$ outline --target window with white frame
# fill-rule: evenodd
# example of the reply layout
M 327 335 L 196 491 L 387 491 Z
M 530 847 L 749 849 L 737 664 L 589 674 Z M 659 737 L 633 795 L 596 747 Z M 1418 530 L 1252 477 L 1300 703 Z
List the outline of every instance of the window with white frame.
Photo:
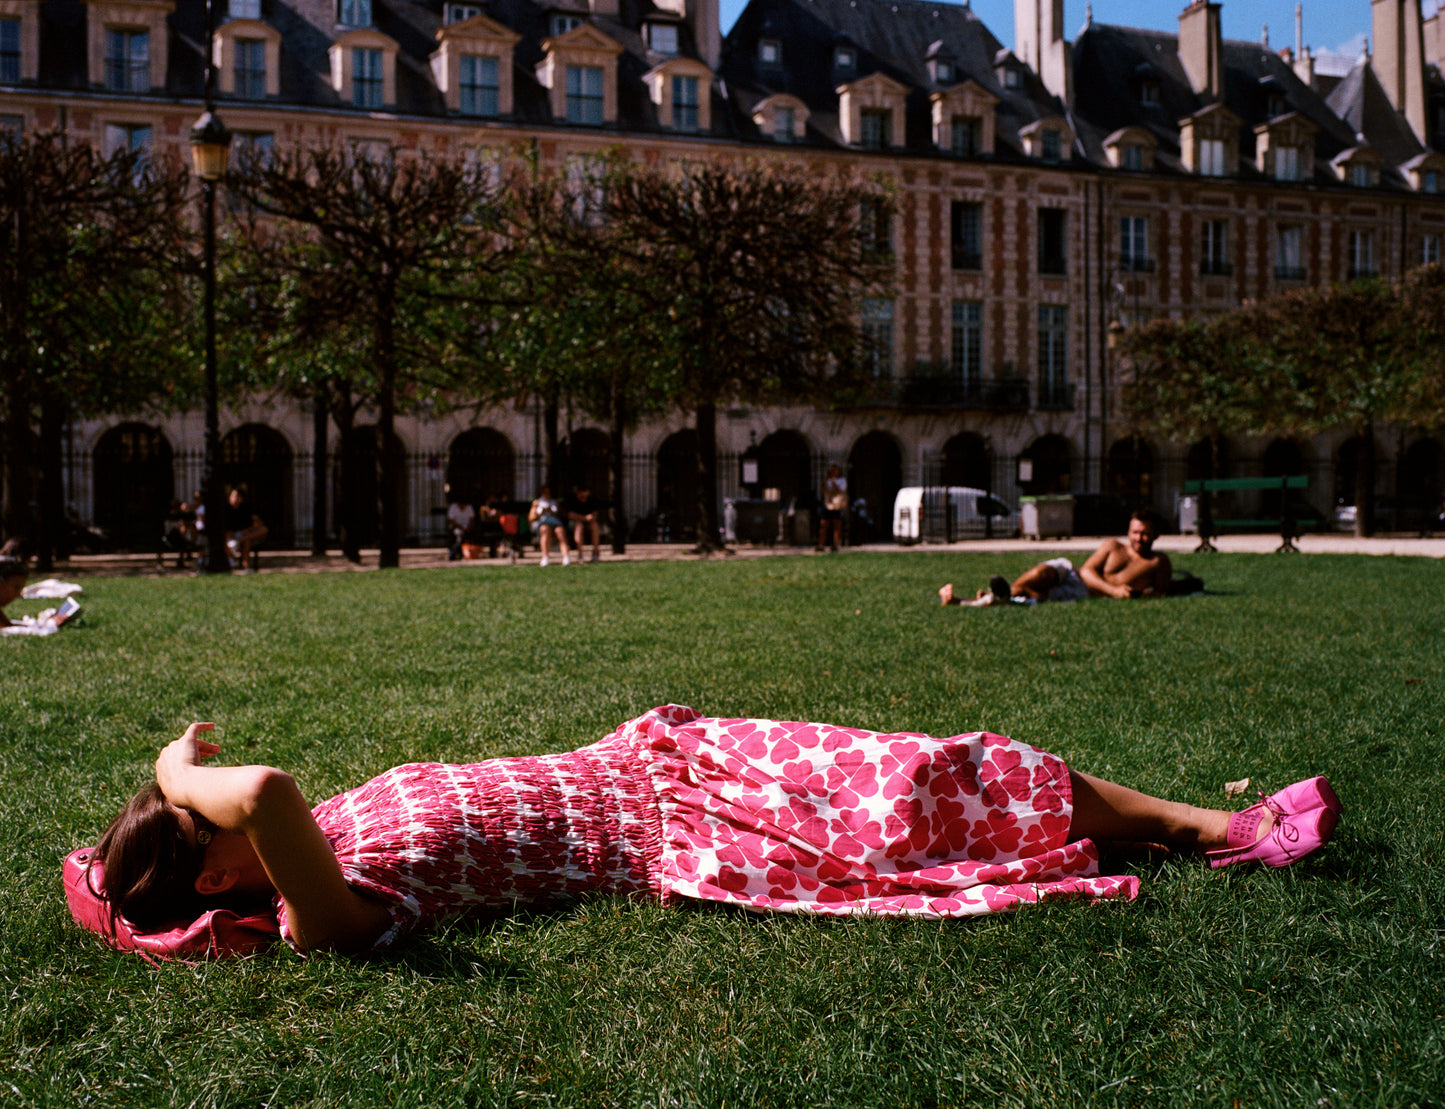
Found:
M 1276 276 L 1278 280 L 1303 281 L 1306 276 L 1303 258 L 1303 235 L 1301 226 L 1288 225 L 1278 228 L 1278 251 L 1276 267 Z
M 152 128 L 148 125 L 138 124 L 108 123 L 104 125 L 103 142 L 103 152 L 108 156 L 120 151 L 141 150 L 150 149 L 152 142 Z
M 1043 160 L 1049 162 L 1058 162 L 1061 157 L 1061 137 L 1058 130 L 1051 128 L 1046 128 L 1040 131 L 1040 155 Z
M 868 298 L 863 300 L 861 305 L 862 329 L 865 345 L 864 357 L 866 366 L 876 380 L 889 380 L 893 375 L 893 300 Z
M 796 135 L 796 118 L 795 109 L 791 107 L 779 107 L 774 109 L 772 137 L 774 141 L 784 143 L 791 143 L 795 141 Z
M 951 202 L 950 211 L 951 239 L 951 264 L 953 269 L 975 271 L 982 269 L 982 205 L 977 202 L 955 200 Z
M 878 150 L 884 149 L 891 145 L 891 110 L 865 107 L 860 113 L 861 135 L 861 144 L 865 149 Z
M 1064 306 L 1041 305 L 1038 311 L 1038 408 L 1071 408 L 1072 397 L 1068 379 L 1067 348 L 1068 309 Z
M 604 100 L 603 95 L 604 71 L 602 67 L 581 65 L 567 65 L 566 70 L 565 113 L 567 122 L 585 124 L 602 124 Z
M 274 150 L 274 134 L 270 132 L 258 132 L 238 131 L 233 133 L 233 148 L 240 158 L 255 156 L 264 161 L 268 160 Z
M 228 0 L 227 11 L 231 19 L 248 19 L 257 20 L 261 19 L 261 0 Z
M 981 151 L 982 144 L 983 120 L 977 116 L 954 115 L 951 120 L 951 151 L 954 155 L 969 157 L 977 156 Z
M 339 23 L 345 26 L 353 28 L 369 28 L 372 24 L 372 11 L 371 0 L 338 0 L 337 18 Z
M 261 40 L 238 38 L 234 44 L 234 82 L 236 96 L 252 99 L 263 99 L 266 94 L 265 42 Z
M 1430 265 L 1440 262 L 1441 258 L 1440 248 L 1441 244 L 1441 238 L 1439 234 L 1430 233 L 1421 236 L 1421 249 L 1420 260 L 1422 265 Z
M 758 45 L 758 59 L 762 64 L 771 66 L 781 64 L 781 44 L 778 40 L 766 39 L 760 39 Z
M 882 258 L 892 254 L 891 235 L 891 219 L 883 201 L 869 199 L 862 202 L 860 206 L 860 220 L 859 227 L 865 251 L 875 258 Z
M 1012 90 L 1020 88 L 1022 83 L 1021 73 L 1017 66 L 1010 65 L 1004 67 L 1002 73 L 1002 83 L 1004 88 Z
M 21 21 L 16 18 L 0 18 L 0 83 L 13 84 L 19 82 L 21 77 Z
M 139 93 L 150 91 L 149 31 L 139 29 L 107 28 L 105 36 L 105 88 L 111 91 Z
M 462 114 L 481 116 L 496 116 L 499 111 L 500 95 L 499 60 L 496 56 L 462 54 L 459 59 L 458 73 L 459 109 Z
M 380 48 L 352 47 L 352 74 L 353 102 L 355 106 L 365 108 L 380 108 L 383 103 L 383 52 Z
M 1373 183 L 1373 177 L 1371 167 L 1366 164 L 1357 162 L 1351 164 L 1349 170 L 1349 183 L 1356 187 L 1370 187 Z
M 549 32 L 551 37 L 556 37 L 566 33 L 580 26 L 583 21 L 581 16 L 569 14 L 553 14 L 549 21 Z
M 1358 230 L 1349 232 L 1349 277 L 1353 278 L 1374 276 L 1378 273 L 1375 262 L 1375 238 L 1373 230 Z
M 1301 177 L 1301 153 L 1300 148 L 1293 146 L 1282 146 L 1275 149 L 1274 154 L 1274 162 L 1275 178 L 1280 181 L 1291 182 L 1299 181 Z
M 1120 221 L 1120 268 L 1129 272 L 1145 272 L 1153 268 L 1148 256 L 1147 240 L 1148 218 L 1143 216 L 1123 216 Z
M 1226 145 L 1223 139 L 1202 139 L 1199 143 L 1199 173 L 1204 176 L 1224 176 L 1226 172 L 1225 157 Z
M 451 24 L 463 22 L 482 13 L 482 9 L 479 5 L 451 3 L 446 6 L 446 23 Z
M 648 47 L 656 53 L 674 57 L 679 51 L 679 41 L 678 28 L 676 24 L 659 22 L 646 24 Z
M 982 302 L 955 300 L 952 304 L 951 358 L 956 380 L 965 398 L 976 397 L 982 392 Z
M 936 76 L 935 80 L 938 85 L 945 85 L 951 83 L 954 79 L 954 68 L 951 62 L 941 60 L 936 63 Z
M 699 85 L 697 76 L 674 75 L 672 79 L 672 122 L 675 129 L 687 131 L 697 131 L 700 124 L 699 99 Z
M 1120 166 L 1124 169 L 1134 171 L 1142 171 L 1144 167 L 1144 149 L 1142 145 L 1137 143 L 1125 143 L 1120 150 Z
M 1223 219 L 1207 219 L 1202 222 L 1201 274 L 1208 276 L 1229 276 L 1232 272 L 1232 267 L 1228 259 L 1228 221 Z

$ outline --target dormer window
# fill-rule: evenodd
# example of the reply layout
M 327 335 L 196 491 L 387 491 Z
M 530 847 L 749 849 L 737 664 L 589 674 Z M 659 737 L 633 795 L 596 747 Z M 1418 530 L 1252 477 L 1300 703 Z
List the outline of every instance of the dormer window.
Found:
M 647 39 L 649 48 L 656 53 L 668 56 L 675 56 L 679 51 L 679 38 L 677 25 L 673 23 L 667 23 L 655 22 L 646 24 Z
M 230 19 L 250 19 L 257 20 L 261 19 L 261 0 L 229 0 L 227 8 Z
M 809 114 L 807 107 L 802 101 L 788 94 L 778 94 L 762 101 L 755 107 L 752 117 L 761 134 L 779 143 L 794 143 L 802 140 Z
M 1074 141 L 1074 134 L 1063 118 L 1055 116 L 1036 121 L 1020 129 L 1019 134 L 1024 143 L 1028 156 L 1050 163 L 1059 163 L 1067 159 Z
M 500 91 L 499 60 L 496 56 L 472 55 L 463 54 L 458 60 L 459 111 L 464 114 L 491 117 L 499 114 Z
M 1275 152 L 1274 159 L 1275 176 L 1276 180 L 1288 182 L 1298 182 L 1301 178 L 1301 168 L 1300 148 L 1295 146 L 1279 147 Z
M 256 100 L 280 95 L 279 71 L 280 32 L 260 20 L 233 18 L 216 30 L 213 43 L 213 63 L 220 93 Z
M 878 150 L 884 149 L 891 145 L 891 112 L 886 109 L 864 108 L 861 112 L 861 144 L 865 149 Z
M 1142 144 L 1136 143 L 1126 143 L 1121 146 L 1120 153 L 1120 168 L 1132 171 L 1142 171 L 1144 167 L 1144 148 Z
M 603 86 L 604 72 L 601 66 L 567 65 L 566 70 L 565 116 L 568 123 L 599 124 L 603 123 Z
M 780 107 L 775 110 L 773 120 L 772 137 L 774 141 L 782 143 L 791 143 L 796 141 L 796 114 L 795 109 L 788 107 Z
M 1134 126 L 1124 128 L 1111 134 L 1104 139 L 1104 149 L 1111 164 L 1120 169 L 1136 172 L 1147 172 L 1153 169 L 1155 147 L 1152 133 L 1143 127 Z
M 758 43 L 758 61 L 764 65 L 773 66 L 781 64 L 781 43 L 773 39 L 761 39 Z
M 1330 162 L 1338 179 L 1351 187 L 1370 188 L 1379 184 L 1382 160 L 1378 152 L 1367 145 L 1361 145 L 1341 152 Z M 1419 168 L 1433 168 L 1433 166 L 1422 166 Z
M 1225 140 L 1217 138 L 1207 138 L 1199 140 L 1199 161 L 1198 172 L 1203 176 L 1223 176 L 1227 173 Z
M 856 65 L 856 52 L 852 47 L 840 46 L 834 49 L 833 60 L 835 68 L 841 71 L 852 71 Z
M 935 83 L 942 85 L 950 83 L 954 80 L 954 65 L 950 62 L 941 60 L 936 63 L 935 72 Z
M 1061 142 L 1059 132 L 1050 128 L 1042 131 L 1040 137 L 1040 148 L 1042 160 L 1052 162 L 1060 161 L 1061 154 Z
M 1157 106 L 1161 103 L 1159 82 L 1153 78 L 1144 78 L 1139 81 L 1139 101 L 1142 106 Z
M 1349 183 L 1356 187 L 1370 187 L 1373 183 L 1373 177 L 1370 165 L 1356 163 L 1350 166 L 1349 177 Z
M 429 58 L 432 75 L 448 110 L 466 115 L 486 117 L 507 116 L 513 111 L 513 51 L 521 36 L 478 11 L 457 23 L 447 23 L 437 30 L 438 48 Z M 449 9 L 471 5 L 449 5 Z
M 354 28 L 368 28 L 372 26 L 372 15 L 371 0 L 338 0 L 337 19 L 338 23 L 344 26 Z
M 617 117 L 618 56 L 624 48 L 593 23 L 585 22 L 560 37 L 543 40 L 544 58 L 534 68 L 538 82 L 549 91 L 548 102 L 553 118 L 576 124 L 599 125 L 616 123 Z
M 1421 176 L 1421 182 L 1420 191 L 1429 194 L 1437 194 L 1439 191 L 1439 173 L 1434 170 L 1427 170 Z
M 449 3 L 446 8 L 446 24 L 452 24 L 461 23 L 478 15 L 482 14 L 482 8 L 477 5 Z
M 558 37 L 581 26 L 583 20 L 580 15 L 570 14 L 554 14 L 549 19 L 549 33 L 551 37 Z
M 979 116 L 954 115 L 951 121 L 951 137 L 950 152 L 958 156 L 974 157 L 982 153 L 983 121 Z
M 1283 92 L 1274 91 L 1269 94 L 1267 102 L 1267 114 L 1269 118 L 1274 118 L 1285 114 L 1288 109 L 1288 104 Z
M 1006 89 L 1013 90 L 1020 89 L 1022 82 L 1021 72 L 1018 67 L 1013 65 L 1008 65 L 1002 68 L 1001 77 L 1002 86 Z
M 396 83 L 395 78 L 397 46 L 394 40 L 373 30 L 352 30 L 338 37 L 329 48 L 332 84 L 340 99 L 359 108 L 376 109 L 396 103 Z

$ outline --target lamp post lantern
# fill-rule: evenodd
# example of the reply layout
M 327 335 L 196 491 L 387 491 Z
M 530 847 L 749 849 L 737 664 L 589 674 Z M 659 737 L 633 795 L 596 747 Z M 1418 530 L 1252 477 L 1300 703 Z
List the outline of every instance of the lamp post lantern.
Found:
M 216 358 L 215 273 L 216 263 L 215 226 L 215 195 L 217 184 L 226 172 L 231 134 L 214 110 L 212 104 L 214 29 L 212 0 L 206 0 L 206 52 L 203 112 L 192 128 L 190 139 L 194 171 L 201 182 L 203 205 L 204 290 L 203 295 L 205 383 L 205 426 L 202 489 L 205 523 L 206 547 L 200 564 L 205 573 L 229 573 L 230 567 L 224 524 L 226 510 L 219 481 L 219 405 Z

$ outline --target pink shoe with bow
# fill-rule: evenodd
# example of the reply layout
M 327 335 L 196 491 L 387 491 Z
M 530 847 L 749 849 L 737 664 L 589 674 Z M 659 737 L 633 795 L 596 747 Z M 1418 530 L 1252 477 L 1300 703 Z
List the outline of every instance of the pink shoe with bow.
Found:
M 1230 816 L 1225 847 L 1204 852 L 1211 866 L 1216 868 L 1241 863 L 1259 863 L 1273 867 L 1288 866 L 1316 852 L 1328 842 L 1337 823 L 1338 813 L 1322 804 L 1302 811 L 1287 812 L 1271 796 L 1259 804 Z M 1259 825 L 1267 813 L 1273 815 L 1274 823 L 1262 837 L 1258 833 Z
M 1298 814 L 1317 808 L 1327 809 L 1338 816 L 1342 811 L 1341 803 L 1327 780 L 1320 775 L 1293 784 L 1263 799 L 1288 814 Z

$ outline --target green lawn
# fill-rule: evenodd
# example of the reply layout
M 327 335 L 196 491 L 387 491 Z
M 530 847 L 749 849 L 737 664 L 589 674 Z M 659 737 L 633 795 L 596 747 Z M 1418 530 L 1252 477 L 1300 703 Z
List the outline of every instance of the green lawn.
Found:
M 83 624 L 50 639 L 0 639 L 0 777 L 5 797 L 0 832 L 0 1103 L 23 1105 L 1016 1105 L 1401 1106 L 1445 1104 L 1445 890 L 1440 751 L 1445 689 L 1445 563 L 1428 560 L 1227 555 L 1178 559 L 1205 579 L 1211 595 L 1165 602 L 1080 604 L 1021 610 L 940 609 L 934 591 L 944 579 L 975 587 L 994 569 L 1017 573 L 1029 557 L 916 553 L 515 569 L 493 566 L 382 573 L 87 581 Z M 1086 771 L 1194 803 L 1223 805 L 1222 783 L 1247 776 L 1269 789 L 1319 771 L 1331 776 L 1347 810 L 1326 853 L 1287 871 L 1215 870 L 1185 859 L 1145 868 L 1137 902 L 1092 906 L 1061 902 L 979 921 L 811 920 L 598 899 L 561 912 L 456 923 L 369 964 L 276 951 L 243 961 L 159 967 L 106 949 L 70 924 L 58 878 L 62 855 L 95 838 L 124 798 L 148 777 L 156 749 L 195 718 L 216 720 L 225 758 L 283 765 L 318 800 L 402 761 L 564 751 L 604 735 L 619 721 L 670 700 L 719 715 L 757 715 L 949 734 L 986 727 L 1039 744 Z

